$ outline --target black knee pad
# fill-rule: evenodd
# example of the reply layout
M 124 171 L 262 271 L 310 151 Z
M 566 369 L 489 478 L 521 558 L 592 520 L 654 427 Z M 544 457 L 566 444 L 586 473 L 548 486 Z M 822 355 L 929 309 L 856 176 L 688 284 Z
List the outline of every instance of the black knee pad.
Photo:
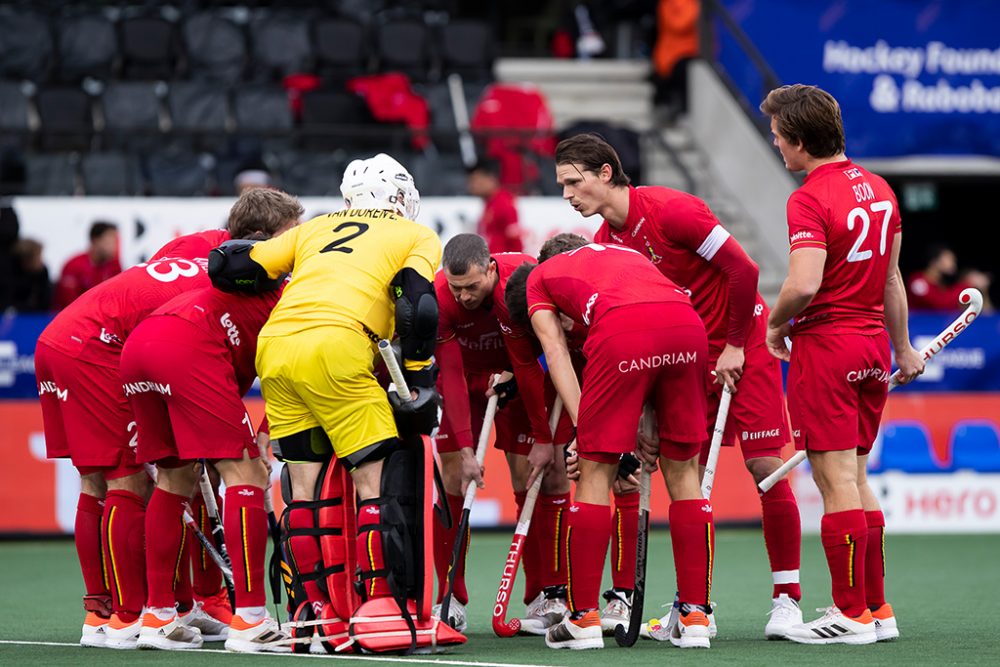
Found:
M 276 439 L 272 439 L 270 442 L 275 458 L 283 462 L 298 463 L 314 462 L 325 463 L 330 460 L 333 455 L 333 445 L 323 428 L 315 427 L 310 429 Z

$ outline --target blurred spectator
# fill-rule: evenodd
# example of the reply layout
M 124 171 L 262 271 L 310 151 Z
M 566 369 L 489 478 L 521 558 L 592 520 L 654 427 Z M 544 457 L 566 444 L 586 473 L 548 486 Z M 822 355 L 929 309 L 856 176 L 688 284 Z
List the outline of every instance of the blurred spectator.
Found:
M 55 289 L 54 304 L 55 309 L 62 309 L 90 288 L 120 273 L 121 269 L 118 257 L 118 229 L 113 223 L 98 221 L 91 225 L 89 234 L 90 246 L 86 252 L 72 258 L 64 266 Z
M 13 254 L 15 262 L 11 283 L 11 307 L 20 312 L 43 312 L 50 309 L 52 298 L 52 288 L 47 267 L 42 260 L 42 244 L 32 239 L 21 239 L 14 245 Z
M 267 167 L 262 161 L 256 160 L 252 160 L 247 162 L 240 166 L 239 170 L 234 178 L 234 184 L 237 195 L 254 188 L 262 187 L 273 188 L 273 181 Z
M 13 254 L 13 250 L 19 234 L 19 223 L 15 210 L 5 203 L 0 208 L 0 314 L 12 306 L 13 296 L 13 278 L 17 262 Z
M 485 238 L 491 253 L 502 252 L 521 252 L 523 247 L 515 199 L 511 193 L 500 186 L 499 163 L 491 160 L 481 160 L 468 170 L 467 188 L 470 194 L 484 199 L 484 210 L 477 228 L 477 233 Z
M 700 11 L 700 0 L 659 0 L 657 8 L 657 36 L 652 55 L 652 59 L 657 85 L 654 103 L 671 107 L 682 113 L 687 111 L 687 68 L 689 61 L 699 55 L 699 41 L 698 26 Z
M 959 275 L 957 257 L 951 249 L 942 245 L 932 245 L 927 249 L 925 269 L 911 274 L 907 283 L 907 294 L 909 309 L 913 311 L 926 310 L 954 311 L 960 308 L 958 299 L 961 291 L 969 287 L 973 287 L 981 291 L 986 301 L 986 309 L 990 309 L 989 300 L 990 276 L 977 270 L 968 270 Z

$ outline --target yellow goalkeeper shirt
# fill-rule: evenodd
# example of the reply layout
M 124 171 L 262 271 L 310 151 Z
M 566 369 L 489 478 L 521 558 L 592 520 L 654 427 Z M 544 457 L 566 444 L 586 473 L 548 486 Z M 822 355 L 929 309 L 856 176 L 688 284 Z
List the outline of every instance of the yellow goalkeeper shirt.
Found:
M 254 244 L 250 256 L 265 269 L 272 278 L 286 272 L 292 272 L 292 278 L 260 334 L 261 338 L 291 335 L 318 326 L 342 326 L 362 331 L 373 343 L 382 338 L 391 338 L 394 330 L 394 299 L 390 294 L 389 284 L 402 268 L 410 267 L 432 283 L 441 259 L 442 250 L 440 240 L 431 229 L 386 210 L 358 209 L 341 211 L 316 217 L 272 239 Z M 407 366 L 413 369 L 424 365 L 408 362 Z

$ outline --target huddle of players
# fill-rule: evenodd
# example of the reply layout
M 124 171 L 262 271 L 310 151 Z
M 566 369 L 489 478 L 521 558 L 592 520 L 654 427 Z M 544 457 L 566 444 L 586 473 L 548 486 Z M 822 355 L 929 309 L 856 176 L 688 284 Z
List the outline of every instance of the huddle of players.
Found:
M 192 649 L 213 633 L 236 651 L 288 650 L 288 637 L 264 610 L 265 491 L 268 473 L 240 398 L 259 373 L 276 454 L 288 464 L 292 501 L 286 518 L 300 539 L 286 541 L 286 557 L 304 574 L 330 561 L 311 503 L 334 479 L 343 498 L 359 498 L 343 529 L 357 534 L 355 553 L 363 592 L 305 586 L 326 637 L 406 635 L 405 641 L 368 644 L 369 650 L 462 642 L 465 638 L 402 601 L 393 580 L 391 545 L 407 526 L 393 525 L 386 462 L 433 425 L 435 333 L 445 417 L 438 439 L 449 506 L 454 510 L 467 483 L 483 483 L 470 449 L 491 372 L 510 368 L 514 379 L 495 389 L 507 403 L 497 418 L 497 445 L 506 451 L 518 503 L 536 475 L 545 475 L 525 555 L 527 615 L 522 626 L 556 648 L 603 647 L 602 630 L 627 620 L 634 578 L 637 501 L 633 480 L 617 475 L 622 454 L 637 452 L 646 465 L 662 468 L 668 489 L 678 594 L 670 617 L 643 630 L 682 647 L 707 647 L 715 631 L 710 603 L 714 541 L 711 507 L 700 495 L 700 469 L 723 382 L 735 390 L 724 442 L 731 445 L 737 432 L 748 470 L 757 482 L 780 465 L 779 451 L 789 435 L 776 356 L 786 333 L 795 337 L 789 404 L 797 443 L 808 447 L 827 506 L 822 535 L 834 582 L 834 607 L 816 623 L 802 624 L 798 578 L 800 530 L 794 496 L 785 480 L 760 498 L 775 591 L 766 636 L 815 643 L 860 643 L 899 636 L 882 592 L 882 552 L 865 545 L 885 524 L 863 476 L 864 457 L 877 427 L 887 388 L 878 373 L 850 385 L 837 368 L 890 368 L 883 321 L 888 322 L 907 381 L 923 368 L 905 337 L 905 312 L 892 295 L 899 240 L 895 199 L 884 182 L 844 159 L 839 107 L 822 90 L 798 85 L 773 91 L 764 106 L 789 169 L 810 169 L 810 178 L 790 202 L 791 274 L 772 316 L 756 291 L 757 268 L 698 198 L 664 188 L 631 188 L 612 148 L 592 134 L 567 139 L 557 148 L 557 178 L 576 211 L 605 218 L 593 244 L 565 234 L 547 243 L 537 267 L 524 255 L 489 256 L 480 238 L 463 234 L 450 242 L 436 280 L 441 245 L 429 230 L 413 223 L 420 199 L 407 172 L 385 155 L 351 165 L 342 186 L 349 210 L 295 225 L 302 211 L 293 198 L 267 189 L 244 194 L 229 217 L 232 237 L 274 240 L 231 242 L 216 252 L 215 282 L 253 296 L 211 289 L 204 259 L 224 237 L 219 231 L 184 237 L 64 311 L 41 336 L 36 358 L 49 456 L 71 456 L 82 477 L 76 540 L 87 591 L 83 645 Z M 225 607 L 217 582 L 211 603 L 191 596 L 183 513 L 196 485 L 198 459 L 211 460 L 227 484 L 224 518 L 236 603 L 228 619 L 205 612 Z M 384 392 L 372 374 L 373 341 L 399 334 L 413 400 Z M 855 238 L 856 205 L 838 215 L 860 181 L 872 185 L 875 233 Z M 612 533 L 614 582 L 602 620 L 599 609 L 601 575 Z M 434 525 L 435 563 L 441 580 L 455 532 Z M 636 437 L 644 402 L 656 416 L 656 436 Z M 557 391 L 564 403 L 564 419 L 552 434 L 547 412 Z M 886 235 L 887 225 L 896 225 L 890 253 L 882 242 L 876 262 L 867 246 Z M 149 504 L 144 462 L 155 462 L 159 472 Z M 338 479 L 322 464 L 333 454 L 341 467 Z M 454 598 L 468 602 L 460 571 Z M 822 141 L 833 126 L 841 143 Z M 549 380 L 536 360 L 544 352 Z

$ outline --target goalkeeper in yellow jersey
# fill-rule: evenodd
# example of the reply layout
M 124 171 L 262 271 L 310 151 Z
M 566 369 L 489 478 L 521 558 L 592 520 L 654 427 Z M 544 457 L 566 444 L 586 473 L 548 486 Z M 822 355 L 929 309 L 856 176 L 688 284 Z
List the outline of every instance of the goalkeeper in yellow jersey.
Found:
M 283 487 L 288 505 L 283 520 L 286 554 L 305 602 L 295 610 L 298 621 L 317 615 L 330 622 L 319 626 L 328 648 L 351 642 L 373 651 L 464 642 L 463 636 L 422 616 L 425 561 L 422 524 L 430 498 L 421 439 L 437 425 L 436 369 L 432 361 L 439 313 L 433 283 L 442 249 L 435 231 L 413 221 L 419 211 L 419 194 L 407 169 L 385 153 L 364 160 L 355 160 L 346 169 L 341 188 L 348 209 L 315 218 L 269 241 L 230 243 L 213 251 L 209 273 L 219 288 L 245 291 L 289 271 L 293 276 L 260 334 L 256 361 L 275 455 L 287 464 Z M 413 395 L 402 398 L 381 388 L 372 372 L 377 342 L 395 333 L 399 335 L 405 375 Z M 355 524 L 352 483 L 359 499 Z M 351 585 L 356 561 L 359 581 Z

